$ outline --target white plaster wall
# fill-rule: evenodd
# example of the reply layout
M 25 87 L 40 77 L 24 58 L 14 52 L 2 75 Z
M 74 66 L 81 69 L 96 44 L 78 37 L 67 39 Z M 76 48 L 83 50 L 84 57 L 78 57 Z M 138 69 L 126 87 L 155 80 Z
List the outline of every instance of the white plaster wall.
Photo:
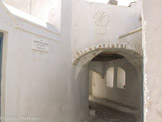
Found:
M 89 68 L 93 70 L 94 66 L 99 65 L 102 67 L 103 65 L 105 68 L 105 76 L 103 77 L 99 74 L 93 73 L 95 74 L 89 77 L 92 77 L 92 95 L 99 98 L 106 98 L 109 100 L 115 101 L 123 104 L 126 105 L 136 108 L 136 110 L 140 110 L 141 104 L 142 104 L 141 101 L 142 93 L 140 93 L 141 89 L 139 78 L 139 77 L 136 70 L 128 61 L 124 59 L 120 59 L 120 60 L 111 61 L 106 63 L 104 62 L 91 62 Z M 126 85 L 125 89 L 123 89 L 117 88 L 117 68 L 120 67 L 124 69 L 126 73 Z M 110 67 L 114 67 L 114 86 L 113 88 L 109 87 L 106 86 L 106 69 Z M 97 71 L 97 66 L 96 69 Z
M 2 1 L 14 7 L 23 11 L 27 13 L 30 13 L 31 11 L 31 0 L 22 0 L 24 1 L 20 0 L 4 0 Z
M 117 6 L 101 3 L 94 3 L 88 2 L 85 0 L 75 0 L 73 3 L 73 48 L 74 50 L 83 49 L 87 47 L 89 47 L 96 44 L 108 42 L 106 43 L 122 43 L 126 42 L 133 43 L 137 43 L 141 45 L 142 35 L 141 37 L 141 32 L 139 32 L 130 36 L 126 37 L 122 39 L 118 39 L 119 37 L 120 36 L 141 27 L 141 23 L 140 19 L 141 15 L 141 5 L 140 1 L 137 5 L 130 7 L 125 7 Z M 94 17 L 97 12 L 105 12 L 108 16 L 108 24 L 105 26 L 96 26 Z M 101 33 L 99 34 L 98 32 L 100 27 L 102 31 L 105 27 L 105 33 Z
M 143 40 L 144 56 L 144 60 L 145 84 L 144 83 L 145 89 L 145 122 L 161 122 L 162 120 L 162 88 L 160 84 L 161 84 L 162 78 L 162 55 L 161 57 L 162 51 L 162 25 L 162 16 L 161 14 L 162 10 L 161 5 L 162 7 L 162 1 L 160 0 L 156 0 L 156 2 L 153 0 L 143 0 L 143 29 L 144 27 L 143 36 Z
M 14 7 L 31 15 L 38 18 L 43 21 L 47 22 L 53 25 L 55 25 L 58 30 L 61 30 L 61 5 L 62 0 L 22 0 L 24 1 L 20 0 L 4 0 L 2 1 Z
M 32 1 L 20 1 L 16 0 L 12 1 L 4 0 L 3 1 L 44 21 L 54 24 L 57 28 L 61 30 L 60 36 L 60 40 L 54 39 L 50 39 L 40 34 L 33 33 L 35 25 L 31 25 L 27 22 L 25 23 L 21 23 L 24 27 L 28 27 L 33 32 L 28 32 L 21 29 L 15 28 L 16 26 L 11 16 L 1 8 L 0 14 L 0 30 L 5 32 L 5 40 L 4 50 L 6 50 L 3 63 L 5 64 L 2 77 L 3 86 L 2 107 L 3 109 L 2 114 L 14 116 L 24 115 L 27 116 L 37 116 L 41 118 L 38 122 L 78 122 L 88 115 L 88 70 L 87 66 L 83 67 L 79 73 L 78 77 L 74 77 L 77 67 L 72 65 L 72 49 L 77 48 L 82 48 L 95 43 L 98 43 L 98 40 L 104 39 L 114 41 L 118 36 L 113 33 L 122 34 L 126 31 L 130 31 L 140 26 L 139 19 L 140 16 L 138 12 L 131 8 L 132 9 L 125 8 L 120 11 L 122 13 L 130 11 L 131 14 L 129 15 L 130 21 L 125 21 L 128 19 L 122 14 L 114 15 L 114 13 L 118 12 L 115 6 L 109 6 L 101 4 L 99 5 L 93 4 L 78 0 L 63 0 L 57 3 L 62 6 L 55 10 L 59 12 L 53 11 L 54 0 L 44 1 L 33 1 L 33 4 L 29 3 Z M 100 10 L 100 9 L 108 12 L 112 9 L 113 13 L 109 13 L 116 25 L 115 28 L 111 28 L 113 24 L 108 25 L 112 31 L 108 30 L 107 35 L 97 35 L 90 31 L 95 30 L 92 17 L 94 13 Z M 49 52 L 45 53 L 31 50 L 31 43 L 32 37 L 37 37 L 49 41 Z M 118 20 L 119 15 L 123 17 L 123 22 L 129 22 L 125 25 L 120 24 Z M 120 32 L 115 32 L 119 29 L 120 25 L 122 25 Z M 38 29 L 42 34 L 46 30 Z M 133 15 L 138 17 L 134 20 L 132 17 Z M 22 120 L 15 120 L 15 122 L 19 122 Z M 72 27 L 74 24 L 76 28 Z M 135 23 L 130 23 L 135 21 Z
M 73 100 L 74 101 L 70 103 L 75 109 L 74 113 L 72 113 L 75 119 L 75 121 L 73 122 L 81 122 L 88 118 L 89 112 L 89 99 L 88 101 L 89 95 L 89 84 L 88 80 L 89 76 L 88 70 L 88 66 L 84 66 L 81 70 L 73 83 L 74 84 L 70 84 L 73 90 L 72 94 L 74 94 Z M 75 76 L 74 74 L 73 76 Z
M 15 28 L 16 26 L 11 16 L 5 10 L 1 5 L 0 8 L 0 30 L 5 33 L 5 43 L 8 42 L 4 46 L 6 53 L 3 57 L 5 61 L 3 62 L 4 68 L 2 78 L 3 85 L 2 86 L 3 90 L 2 94 L 2 115 L 10 116 L 14 117 L 21 116 L 34 116 L 42 118 L 36 122 L 79 122 L 88 115 L 88 67 L 86 66 L 82 68 L 78 77 L 74 77 L 75 75 L 76 66 L 72 66 L 71 40 L 71 32 L 68 30 L 71 30 L 71 6 L 72 4 L 70 0 L 69 1 L 63 0 L 62 5 L 62 15 L 63 17 L 61 21 L 62 25 L 60 37 L 61 40 L 49 39 L 42 35 L 39 36 L 34 33 Z M 41 52 L 32 50 L 31 45 L 32 37 L 36 37 L 45 40 L 49 41 L 49 53 Z M 32 30 L 35 25 L 22 23 L 21 22 L 22 26 L 27 26 Z M 14 120 L 11 122 L 32 122 L 32 120 Z M 4 122 L 8 122 L 11 120 L 7 120 Z M 46 31 L 49 33 L 47 30 L 42 31 L 42 32 Z

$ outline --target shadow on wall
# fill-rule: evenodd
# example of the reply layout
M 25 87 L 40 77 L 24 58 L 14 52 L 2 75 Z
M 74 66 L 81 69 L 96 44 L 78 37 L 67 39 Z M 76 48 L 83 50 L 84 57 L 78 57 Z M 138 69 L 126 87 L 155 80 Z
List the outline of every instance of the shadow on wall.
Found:
M 91 62 L 90 65 L 90 70 L 95 68 L 93 67 L 97 65 L 98 65 L 102 67 L 105 67 L 105 74 L 103 78 L 99 73 L 93 71 L 89 71 L 91 72 L 89 78 L 90 76 L 90 82 L 89 80 L 91 87 L 91 92 L 90 90 L 91 95 L 96 97 L 99 98 L 105 98 L 109 100 L 115 101 L 122 104 L 129 106 L 136 109 L 136 110 L 140 110 L 141 104 L 141 95 L 140 90 L 141 92 L 140 82 L 138 74 L 135 68 L 125 59 L 119 59 L 121 60 L 117 60 L 104 63 L 102 62 Z

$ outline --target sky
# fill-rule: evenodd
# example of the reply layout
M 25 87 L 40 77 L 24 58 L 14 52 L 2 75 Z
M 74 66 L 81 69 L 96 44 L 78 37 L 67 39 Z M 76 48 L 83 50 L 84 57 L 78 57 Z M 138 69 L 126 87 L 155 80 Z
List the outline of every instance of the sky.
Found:
M 116 0 L 118 1 L 118 5 L 127 6 L 131 3 L 129 2 L 133 2 L 137 0 Z M 93 2 L 106 3 L 108 3 L 109 0 L 89 0 L 87 1 Z

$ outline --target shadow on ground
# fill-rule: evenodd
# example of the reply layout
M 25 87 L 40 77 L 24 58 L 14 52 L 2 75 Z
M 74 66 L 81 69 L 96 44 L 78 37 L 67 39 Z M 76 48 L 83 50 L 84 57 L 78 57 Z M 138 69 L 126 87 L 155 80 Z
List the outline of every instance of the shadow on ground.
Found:
M 91 101 L 89 105 L 91 110 L 95 110 L 96 111 L 96 115 L 93 115 L 89 116 L 89 118 L 84 122 L 136 122 L 135 117 L 134 115 L 126 113 L 119 111 L 116 110 L 108 107 L 101 104 L 96 103 L 92 102 Z

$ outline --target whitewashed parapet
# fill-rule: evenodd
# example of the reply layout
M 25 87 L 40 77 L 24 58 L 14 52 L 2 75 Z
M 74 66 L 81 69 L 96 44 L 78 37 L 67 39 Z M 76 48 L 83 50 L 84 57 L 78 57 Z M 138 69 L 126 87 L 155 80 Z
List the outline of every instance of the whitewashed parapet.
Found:
M 13 7 L 7 4 L 6 4 L 2 1 L 0 1 L 0 6 L 8 15 L 12 20 L 14 23 L 14 27 L 21 30 L 31 33 L 35 35 L 37 35 L 41 37 L 56 41 L 60 41 L 61 39 L 61 35 L 60 31 L 57 30 L 55 26 L 46 22 L 42 21 L 39 19 L 35 18 L 35 17 L 28 14 Z

